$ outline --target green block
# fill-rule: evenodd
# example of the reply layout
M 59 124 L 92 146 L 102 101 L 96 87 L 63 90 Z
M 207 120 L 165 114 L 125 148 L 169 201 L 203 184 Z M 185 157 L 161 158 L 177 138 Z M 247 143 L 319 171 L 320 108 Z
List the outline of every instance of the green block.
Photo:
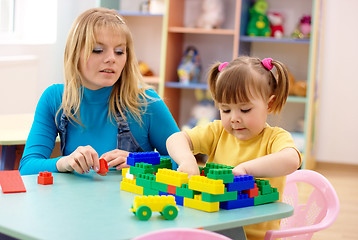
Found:
M 136 179 L 136 185 L 139 186 L 150 188 L 152 188 L 152 183 L 155 182 L 156 177 L 154 176 L 156 175 L 150 174 L 139 174 Z
M 182 184 L 182 187 L 176 187 L 176 195 L 178 196 L 185 197 L 193 199 L 195 194 L 199 194 L 200 192 L 193 190 L 188 188 L 188 184 Z
M 231 192 L 226 192 L 223 194 L 211 194 L 203 192 L 202 195 L 202 201 L 209 202 L 219 202 L 228 201 L 237 200 L 238 191 L 233 191 Z
M 153 165 L 153 169 L 155 173 L 158 172 L 158 169 L 166 168 L 167 169 L 172 169 L 172 166 L 171 159 L 166 157 L 162 157 L 160 160 L 160 164 L 156 165 Z
M 233 167 L 221 164 L 213 163 L 207 163 L 204 168 L 204 175 L 207 175 L 208 174 L 210 169 L 233 169 Z
M 167 191 L 168 185 L 163 183 L 157 182 L 156 181 L 152 183 L 152 189 L 160 191 L 167 193 Z
M 154 189 L 148 188 L 143 188 L 143 195 L 147 195 L 145 196 L 152 195 L 159 195 L 159 191 Z
M 255 179 L 255 181 L 259 190 L 260 191 L 262 195 L 269 194 L 273 192 L 271 185 L 270 185 L 268 180 Z
M 219 180 L 217 179 L 222 179 L 223 181 L 223 183 L 232 183 L 234 178 L 234 176 L 231 169 L 209 169 L 209 173 L 207 174 L 207 178 L 212 179 Z
M 262 195 L 260 195 L 256 197 L 254 197 L 254 205 L 258 205 L 268 203 L 269 203 L 280 200 L 279 199 L 279 192 L 277 192 L 277 188 L 273 188 L 273 192 L 268 194 Z
M 135 166 L 131 166 L 130 169 L 130 174 L 132 174 L 138 176 L 140 174 L 144 174 L 149 173 L 153 174 L 154 173 L 153 169 L 152 164 L 144 163 L 140 162 L 142 163 L 136 163 Z

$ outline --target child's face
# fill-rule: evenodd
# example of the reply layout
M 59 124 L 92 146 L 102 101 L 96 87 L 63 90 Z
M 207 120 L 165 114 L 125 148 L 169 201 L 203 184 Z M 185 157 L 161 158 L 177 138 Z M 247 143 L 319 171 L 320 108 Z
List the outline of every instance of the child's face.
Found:
M 269 108 L 268 103 L 260 99 L 256 99 L 251 101 L 247 103 L 241 103 L 233 104 L 221 103 L 217 106 L 219 106 L 222 123 L 225 130 L 236 137 L 241 140 L 248 140 L 255 137 L 260 134 L 266 125 L 267 116 L 269 113 Z
M 126 39 L 123 34 L 119 34 L 108 28 L 102 28 L 96 32 L 96 42 L 87 63 L 84 56 L 84 49 L 82 49 L 80 59 L 80 64 L 79 68 L 81 73 L 83 77 L 83 86 L 89 89 L 93 90 L 97 90 L 101 88 L 106 87 L 113 86 L 119 78 L 121 74 L 127 59 L 126 46 Z

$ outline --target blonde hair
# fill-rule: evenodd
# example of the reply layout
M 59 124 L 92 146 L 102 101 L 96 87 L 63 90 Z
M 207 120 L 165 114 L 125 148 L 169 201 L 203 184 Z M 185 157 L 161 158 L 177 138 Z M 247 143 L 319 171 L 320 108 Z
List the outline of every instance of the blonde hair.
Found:
M 271 108 L 272 113 L 279 113 L 282 109 L 287 100 L 289 83 L 288 75 L 286 66 L 282 63 L 278 61 L 272 60 L 271 64 L 276 67 L 277 75 L 277 79 L 272 72 L 264 67 L 260 59 L 246 56 L 241 56 L 231 62 L 219 72 L 220 62 L 213 64 L 209 72 L 208 80 L 211 93 L 216 103 L 227 103 L 250 102 L 250 99 L 254 99 L 258 97 L 265 101 L 274 96 Z
M 146 106 L 147 102 L 146 97 L 145 90 L 149 88 L 143 81 L 138 65 L 134 50 L 134 45 L 131 33 L 128 27 L 121 16 L 114 10 L 103 8 L 94 8 L 86 11 L 79 15 L 73 24 L 68 36 L 64 56 L 64 68 L 65 84 L 61 106 L 57 113 L 58 114 L 62 108 L 63 112 L 69 119 L 74 121 L 81 125 L 79 109 L 82 96 L 82 91 L 81 87 L 82 75 L 79 69 L 80 54 L 82 49 L 84 49 L 84 57 L 86 62 L 89 58 L 96 42 L 96 31 L 101 28 L 108 27 L 113 31 L 125 35 L 126 45 L 127 60 L 120 77 L 114 85 L 111 92 L 109 100 L 109 115 L 118 120 L 117 113 L 118 111 L 125 120 L 127 118 L 123 112 L 127 109 L 137 121 L 142 122 L 141 115 L 144 110 L 140 110 L 140 106 Z

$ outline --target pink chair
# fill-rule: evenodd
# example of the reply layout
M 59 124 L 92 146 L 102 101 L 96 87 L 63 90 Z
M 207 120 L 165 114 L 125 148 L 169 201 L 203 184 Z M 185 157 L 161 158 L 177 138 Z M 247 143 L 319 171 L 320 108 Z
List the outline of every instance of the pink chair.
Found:
M 181 228 L 167 228 L 169 229 L 160 230 L 148 233 L 135 238 L 132 240 L 199 240 L 203 239 L 208 240 L 231 240 L 231 239 L 218 233 L 213 232 L 201 229 Z
M 283 202 L 290 204 L 294 207 L 294 215 L 288 218 L 281 220 L 281 230 L 270 230 L 266 232 L 265 240 L 275 239 L 280 238 L 285 239 L 290 236 L 290 239 L 311 239 L 313 233 L 324 229 L 330 226 L 336 219 L 339 213 L 339 200 L 335 190 L 329 181 L 322 175 L 314 171 L 308 170 L 298 170 L 287 176 L 286 185 L 283 195 Z M 301 186 L 305 183 L 311 185 L 313 189 L 306 203 L 302 204 L 299 200 L 297 183 Z

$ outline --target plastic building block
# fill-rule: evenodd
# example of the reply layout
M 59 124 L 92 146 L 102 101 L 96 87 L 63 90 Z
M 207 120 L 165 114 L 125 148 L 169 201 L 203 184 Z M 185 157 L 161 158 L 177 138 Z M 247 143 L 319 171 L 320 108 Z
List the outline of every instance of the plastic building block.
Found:
M 204 175 L 206 176 L 208 173 L 210 169 L 233 169 L 233 167 L 221 164 L 213 163 L 207 163 L 204 168 Z
M 253 198 L 258 196 L 259 194 L 259 190 L 256 183 L 255 182 L 255 187 L 251 189 L 243 190 L 242 193 L 244 193 L 248 194 L 249 198 Z
M 154 172 L 152 165 L 147 163 L 136 163 L 135 166 L 131 166 L 129 172 L 130 170 L 130 173 L 137 176 L 137 175 L 142 174 L 149 173 L 153 174 Z
M 271 185 L 270 185 L 268 180 L 256 179 L 255 181 L 259 190 L 263 196 L 264 195 L 274 192 L 273 191 L 271 187 Z
M 51 172 L 50 172 L 44 171 L 46 172 L 40 172 L 38 176 L 38 184 L 44 185 L 48 185 L 53 184 L 53 177 Z
M 208 202 L 203 202 L 201 199 L 201 195 L 196 195 L 195 194 L 194 199 L 188 198 L 184 198 L 184 202 L 183 206 L 188 207 L 199 210 L 209 212 L 214 212 L 219 211 L 219 202 L 212 202 L 214 203 Z
M 167 192 L 168 186 L 167 184 L 156 181 L 152 183 L 152 188 L 159 191 L 166 192 Z
M 159 195 L 159 190 L 151 189 L 152 188 L 143 187 L 143 195 Z
M 245 207 L 254 206 L 254 198 L 250 198 L 249 199 L 248 194 L 238 194 L 236 200 L 221 202 L 220 203 L 220 208 L 228 210 L 232 209 L 241 208 Z
M 20 174 L 18 170 L 11 170 L 7 171 L 0 171 L 0 183 L 2 190 L 3 193 L 15 193 L 26 192 L 26 189 Z
M 99 171 L 96 173 L 100 173 L 103 174 L 109 171 L 108 166 L 108 164 L 106 160 L 102 158 L 100 160 L 99 158 L 100 167 Z
M 207 175 L 207 178 L 212 179 L 222 179 L 223 181 L 223 183 L 229 183 L 233 182 L 234 176 L 231 169 L 209 169 L 209 171 Z
M 225 189 L 225 186 L 222 179 L 219 180 L 209 179 L 203 176 L 194 175 L 196 176 L 191 176 L 191 177 L 188 184 L 189 188 L 190 189 L 198 191 L 205 192 L 213 194 L 223 194 Z
M 229 201 L 236 200 L 237 198 L 238 192 L 234 191 L 235 192 L 224 192 L 224 194 L 216 194 L 202 193 L 202 201 L 209 202 L 218 202 Z
M 137 152 L 133 153 L 129 153 L 129 155 L 127 158 L 127 165 L 134 166 L 135 166 L 136 163 L 140 163 L 141 162 L 150 164 L 155 165 L 159 165 L 160 163 L 160 156 L 158 152 Z
M 139 186 L 136 185 L 136 180 L 126 179 L 128 178 L 123 178 L 121 182 L 120 189 L 129 192 L 131 192 L 136 194 L 143 195 L 143 187 Z
M 188 183 L 189 179 L 189 178 L 187 173 L 179 172 L 173 170 L 167 169 L 158 169 L 158 171 L 156 175 L 156 181 L 159 182 L 180 187 L 182 186 L 182 184 Z
M 254 188 L 255 186 L 255 181 L 252 175 L 241 175 L 239 176 L 234 176 L 233 182 L 231 183 L 226 183 L 227 191 L 240 191 Z
M 140 186 L 147 188 L 152 188 L 152 183 L 155 182 L 156 176 L 152 174 L 139 174 L 136 179 L 136 183 L 139 187 Z
M 176 195 L 176 186 L 170 185 L 168 185 L 167 188 L 167 193 L 169 193 L 175 195 Z
M 129 172 L 129 169 L 131 168 L 124 168 L 120 171 L 122 171 L 122 176 L 125 177 L 127 172 Z
M 273 192 L 268 194 L 262 195 L 260 194 L 259 196 L 255 197 L 254 198 L 254 205 L 258 205 L 272 202 L 280 200 L 279 199 L 279 192 L 277 192 L 277 188 L 272 188 Z
M 165 168 L 170 169 L 172 169 L 172 163 L 170 158 L 166 157 L 161 157 L 160 160 L 160 164 L 158 165 L 153 165 L 154 172 L 156 173 L 158 170 L 159 169 Z
M 176 190 L 176 195 L 179 196 L 185 197 L 188 198 L 194 198 L 195 193 L 196 194 L 200 194 L 200 192 L 196 191 L 193 190 L 188 188 L 188 184 L 183 184 L 182 187 L 177 187 Z
M 151 216 L 153 211 L 157 211 L 160 212 L 163 217 L 168 220 L 172 220 L 176 218 L 178 214 L 179 209 L 176 206 L 175 197 L 173 196 L 161 195 L 163 196 L 136 196 L 133 203 L 132 209 L 129 209 L 141 220 L 148 220 Z

